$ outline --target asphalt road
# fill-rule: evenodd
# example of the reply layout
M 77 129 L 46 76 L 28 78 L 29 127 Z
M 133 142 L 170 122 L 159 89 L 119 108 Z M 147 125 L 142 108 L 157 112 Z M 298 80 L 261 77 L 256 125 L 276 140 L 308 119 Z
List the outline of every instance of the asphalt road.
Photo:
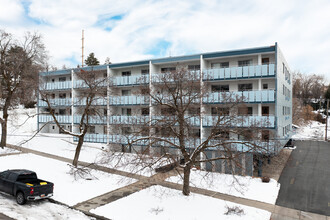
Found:
M 278 198 L 276 204 L 277 205 L 320 214 L 330 216 L 330 142 L 312 141 L 295 141 L 295 145 L 297 148 L 292 152 L 288 162 L 283 171 L 279 180 L 281 186 Z

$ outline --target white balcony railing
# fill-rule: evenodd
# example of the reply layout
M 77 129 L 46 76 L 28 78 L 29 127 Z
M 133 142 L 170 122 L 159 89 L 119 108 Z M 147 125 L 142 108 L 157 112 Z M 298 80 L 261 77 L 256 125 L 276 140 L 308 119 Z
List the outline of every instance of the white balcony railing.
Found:
M 266 64 L 264 65 L 255 65 L 239 67 L 220 68 L 214 69 L 210 69 L 204 70 L 203 77 L 203 81 L 214 80 L 234 79 L 243 78 L 265 77 L 275 76 L 275 64 Z
M 64 90 L 71 89 L 72 87 L 72 82 L 70 81 L 64 81 L 62 82 L 55 82 L 41 83 L 39 87 L 41 91 L 42 90 Z

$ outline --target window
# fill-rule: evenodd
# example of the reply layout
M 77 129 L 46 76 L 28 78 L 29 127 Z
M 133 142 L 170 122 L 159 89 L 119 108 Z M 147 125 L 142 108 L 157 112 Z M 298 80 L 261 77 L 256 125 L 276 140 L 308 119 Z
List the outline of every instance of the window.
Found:
M 55 99 L 55 94 L 52 94 L 51 97 L 53 99 Z
M 238 65 L 239 67 L 248 66 L 252 64 L 252 60 L 241 60 L 243 61 L 238 61 Z
M 269 58 L 262 58 L 262 64 L 264 65 L 265 64 L 269 64 Z
M 131 115 L 132 111 L 131 108 L 122 108 L 122 115 L 132 116 Z
M 55 126 L 52 126 L 53 131 L 55 128 Z
M 253 112 L 253 108 L 251 107 L 239 107 L 238 110 L 238 115 L 252 115 Z
M 142 69 L 141 71 L 141 75 L 149 75 L 149 69 Z
M 253 131 L 249 130 L 242 130 L 240 134 L 238 134 L 238 140 L 242 140 L 244 141 L 251 140 L 253 136 L 253 132 L 252 134 Z
M 262 141 L 264 141 L 268 142 L 269 140 L 270 135 L 269 130 L 263 130 L 262 133 Z
M 50 80 L 53 82 L 55 82 L 55 79 Z
M 142 108 L 141 111 L 141 115 L 147 116 L 148 114 L 149 116 L 149 108 Z
M 161 73 L 171 72 L 176 71 L 176 67 L 163 67 L 165 68 L 161 68 Z
M 131 134 L 131 127 L 122 127 L 122 134 L 127 135 Z
M 130 96 L 131 94 L 131 90 L 122 90 L 122 96 Z
M 63 82 L 66 81 L 66 77 L 59 77 L 59 82 Z
M 201 70 L 200 69 L 200 65 L 188 65 L 188 70 L 195 71 Z
M 123 71 L 122 74 L 122 76 L 131 76 L 131 71 Z
M 211 114 L 214 115 L 229 115 L 229 108 L 227 107 L 212 107 L 211 110 Z
M 213 132 L 215 136 L 214 139 L 228 140 L 230 135 L 229 136 L 229 132 L 228 131 L 224 131 L 220 129 L 213 129 L 213 131 L 211 132 Z
M 200 129 L 192 129 L 192 136 L 198 138 L 200 137 Z
M 268 84 L 263 84 L 263 89 L 268 89 Z
M 65 115 L 66 110 L 64 109 L 59 109 L 59 115 Z
M 107 78 L 107 72 L 104 72 L 103 77 L 106 78 Z
M 107 109 L 103 109 L 105 117 L 107 114 Z
M 95 133 L 95 126 L 89 126 L 88 129 L 88 133 L 93 134 Z
M 65 99 L 66 97 L 66 93 L 60 93 L 59 96 L 60 99 Z
M 238 91 L 251 91 L 253 88 L 253 84 L 251 83 L 247 84 L 238 84 Z
M 220 62 L 220 67 L 223 68 L 229 68 L 229 62 L 222 62 L 221 64 Z
M 175 110 L 170 108 L 162 108 L 161 110 L 161 114 L 164 115 L 174 115 L 175 114 Z
M 219 63 L 212 63 L 211 66 L 212 69 L 224 68 L 228 68 L 229 66 L 229 62 L 223 62 Z
M 229 91 L 229 85 L 212 85 L 211 89 L 213 93 L 214 92 Z
M 107 126 L 104 126 L 103 129 L 103 134 L 107 134 Z

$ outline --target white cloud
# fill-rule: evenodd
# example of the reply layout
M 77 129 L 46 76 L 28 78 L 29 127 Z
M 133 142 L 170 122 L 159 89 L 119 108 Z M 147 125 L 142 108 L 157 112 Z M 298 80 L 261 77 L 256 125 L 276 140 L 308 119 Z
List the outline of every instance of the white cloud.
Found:
M 49 51 L 51 58 L 50 62 L 60 67 L 64 64 L 68 66 L 77 66 L 77 62 L 68 61 L 73 57 L 80 63 L 81 49 L 81 30 L 85 29 L 85 55 L 93 51 L 102 63 L 106 57 L 110 57 L 112 62 L 136 60 L 154 56 L 151 52 L 159 50 L 158 56 L 178 55 L 272 45 L 278 42 L 292 69 L 308 73 L 311 72 L 328 74 L 330 80 L 330 71 L 327 64 L 328 52 L 330 48 L 329 38 L 330 34 L 330 2 L 326 0 L 309 1 L 305 0 L 293 0 L 289 1 L 281 0 L 274 1 L 254 0 L 250 1 L 238 0 L 229 1 L 203 0 L 190 1 L 164 0 L 159 1 L 153 0 L 126 0 L 120 1 L 96 0 L 92 1 L 86 0 L 59 1 L 30 0 L 28 14 L 22 15 L 24 10 L 18 1 L 0 0 L 2 2 L 11 2 L 12 5 L 6 3 L 6 9 L 0 9 L 6 11 L 13 11 L 8 13 L 5 20 L 0 16 L 0 26 L 17 33 L 21 33 L 26 30 L 38 30 L 43 34 L 45 43 Z M 157 48 L 160 42 L 170 42 L 167 48 Z M 111 20 L 110 18 L 118 15 L 121 19 Z

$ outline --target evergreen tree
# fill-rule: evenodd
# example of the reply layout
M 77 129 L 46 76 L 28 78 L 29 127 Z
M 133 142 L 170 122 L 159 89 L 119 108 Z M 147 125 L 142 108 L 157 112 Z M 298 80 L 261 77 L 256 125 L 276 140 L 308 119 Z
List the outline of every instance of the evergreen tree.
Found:
M 85 63 L 88 67 L 89 66 L 99 65 L 99 61 L 98 60 L 94 55 L 94 53 L 90 53 L 88 57 L 87 58 L 86 60 L 85 58 Z
M 326 98 L 324 99 L 330 99 L 330 83 L 329 85 L 326 92 L 325 93 L 324 97 Z

